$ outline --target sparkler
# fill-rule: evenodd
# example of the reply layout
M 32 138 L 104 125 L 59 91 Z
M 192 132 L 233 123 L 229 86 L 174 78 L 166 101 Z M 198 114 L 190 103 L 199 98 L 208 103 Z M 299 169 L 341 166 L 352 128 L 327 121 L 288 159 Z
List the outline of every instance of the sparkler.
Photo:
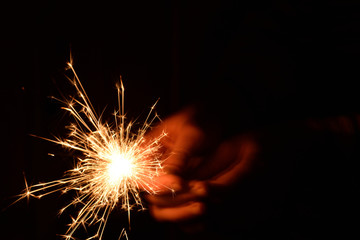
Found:
M 154 111 L 155 103 L 148 114 L 142 126 L 134 133 L 132 129 L 133 122 L 125 123 L 124 100 L 124 87 L 121 79 L 117 89 L 118 105 L 119 109 L 114 112 L 115 120 L 113 124 L 103 123 L 96 113 L 70 60 L 67 67 L 72 71 L 73 78 L 67 77 L 75 88 L 78 96 L 70 100 L 62 101 L 65 105 L 64 109 L 74 117 L 75 122 L 68 126 L 70 133 L 67 138 L 44 139 L 63 146 L 68 149 L 79 151 L 83 156 L 77 159 L 75 167 L 64 174 L 64 178 L 44 183 L 29 186 L 25 179 L 26 189 L 18 200 L 31 197 L 40 198 L 55 192 L 65 193 L 71 190 L 77 191 L 77 197 L 59 211 L 61 215 L 69 206 L 80 205 L 80 209 L 63 237 L 68 240 L 72 239 L 76 230 L 81 226 L 98 225 L 98 229 L 94 236 L 86 239 L 102 239 L 105 227 L 111 212 L 118 205 L 128 213 L 129 225 L 130 223 L 130 210 L 135 206 L 144 209 L 140 195 L 140 191 L 146 191 L 151 194 L 156 193 L 157 185 L 154 178 L 160 174 L 162 167 L 160 157 L 161 139 L 165 136 L 165 132 L 156 138 L 148 139 L 144 136 L 158 116 Z M 127 236 L 123 228 L 122 235 Z

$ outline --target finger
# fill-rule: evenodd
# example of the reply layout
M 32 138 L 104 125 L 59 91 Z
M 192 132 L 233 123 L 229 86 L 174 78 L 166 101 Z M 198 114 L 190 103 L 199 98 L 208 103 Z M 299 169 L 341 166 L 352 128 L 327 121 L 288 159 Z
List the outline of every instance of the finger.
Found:
M 163 155 L 162 157 L 164 160 L 163 166 L 166 173 L 171 173 L 180 175 L 184 166 L 186 160 L 192 153 L 203 141 L 204 135 L 200 129 L 192 123 L 188 121 L 190 117 L 188 112 L 184 112 L 171 117 L 163 122 L 158 126 L 153 128 L 147 135 L 145 141 L 145 145 L 151 139 L 155 139 L 162 135 L 160 139 L 161 146 L 159 150 Z
M 186 160 L 199 148 L 202 143 L 204 138 L 204 134 L 200 129 L 192 125 L 188 125 L 177 131 L 179 131 L 176 137 L 173 142 L 168 148 L 171 149 L 171 153 L 168 158 L 164 162 L 164 167 L 167 172 L 181 175 L 183 171 Z
M 165 174 L 150 180 L 152 181 L 143 182 L 139 184 L 139 188 L 143 191 L 144 191 L 150 194 L 164 195 L 169 194 L 173 194 L 180 191 L 184 188 L 183 185 L 184 185 L 183 180 L 179 177 L 175 175 L 169 174 Z
M 173 207 L 179 205 L 185 204 L 189 202 L 199 201 L 203 199 L 208 196 L 208 187 L 206 182 L 202 181 L 192 181 L 188 184 L 187 188 L 180 192 L 171 194 L 163 195 L 157 195 L 155 194 L 146 196 L 146 200 L 147 200 L 149 204 L 151 204 L 155 205 L 159 207 Z
M 238 146 L 231 141 L 228 141 L 223 143 L 214 151 L 213 155 L 210 155 L 205 161 L 206 166 L 202 165 L 197 168 L 195 172 L 193 173 L 196 178 L 201 179 L 209 179 L 213 177 L 226 170 L 229 166 L 233 166 L 235 160 L 236 161 L 236 157 L 239 146 Z
M 185 205 L 182 205 L 174 207 L 159 207 L 155 205 L 150 206 L 149 210 L 151 214 L 156 220 L 164 222 L 164 221 L 169 222 L 179 222 L 189 220 L 200 216 L 204 214 L 205 210 L 205 205 L 201 202 L 192 202 Z
M 174 194 L 175 192 L 179 192 L 183 190 L 184 186 L 184 184 L 182 178 L 172 174 L 165 174 L 163 175 L 158 177 L 153 180 L 152 186 L 152 190 L 151 192 L 158 194 L 156 195 L 161 195 Z
M 239 148 L 234 156 L 234 160 L 232 164 L 222 171 L 209 182 L 210 185 L 221 186 L 231 186 L 237 182 L 241 179 L 246 176 L 254 166 L 256 162 L 256 156 L 259 151 L 258 146 L 254 140 L 248 139 L 238 139 L 236 144 Z M 218 160 L 222 160 L 219 157 Z

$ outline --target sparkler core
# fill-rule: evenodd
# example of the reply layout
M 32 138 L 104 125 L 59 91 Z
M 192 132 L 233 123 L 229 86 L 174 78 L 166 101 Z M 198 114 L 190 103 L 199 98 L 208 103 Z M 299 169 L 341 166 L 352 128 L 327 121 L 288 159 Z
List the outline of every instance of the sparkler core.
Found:
M 160 174 L 162 168 L 159 150 L 161 146 L 159 141 L 167 134 L 163 133 L 155 139 L 147 139 L 145 135 L 152 124 L 159 117 L 153 111 L 156 102 L 152 107 L 143 124 L 134 134 L 132 122 L 125 124 L 124 101 L 124 87 L 121 79 L 117 87 L 119 108 L 114 114 L 115 120 L 114 124 L 103 123 L 94 110 L 88 97 L 75 71 L 71 62 L 67 65 L 72 72 L 73 78 L 67 77 L 77 91 L 78 98 L 62 101 L 66 106 L 62 108 L 69 112 L 76 121 L 68 126 L 70 133 L 67 139 L 44 139 L 79 152 L 83 156 L 78 158 L 75 168 L 68 171 L 63 179 L 56 180 L 45 183 L 40 183 L 32 186 L 28 186 L 25 179 L 26 189 L 19 199 L 34 197 L 38 198 L 56 192 L 66 193 L 70 190 L 75 190 L 78 194 L 72 202 L 60 210 L 62 214 L 69 206 L 81 205 L 80 209 L 69 225 L 69 229 L 63 237 L 68 240 L 75 239 L 73 235 L 80 226 L 98 225 L 98 230 L 95 235 L 88 238 L 101 240 L 107 220 L 111 212 L 120 202 L 123 209 L 127 211 L 130 219 L 130 211 L 134 205 L 144 209 L 140 195 L 140 191 L 146 191 L 151 194 L 155 193 L 158 187 L 154 179 Z
M 133 159 L 130 157 L 124 156 L 123 154 L 119 153 L 114 153 L 109 157 L 110 163 L 109 161 L 108 169 L 109 183 L 112 185 L 119 185 L 119 181 L 120 182 L 128 177 L 131 177 L 132 173 L 134 170 Z

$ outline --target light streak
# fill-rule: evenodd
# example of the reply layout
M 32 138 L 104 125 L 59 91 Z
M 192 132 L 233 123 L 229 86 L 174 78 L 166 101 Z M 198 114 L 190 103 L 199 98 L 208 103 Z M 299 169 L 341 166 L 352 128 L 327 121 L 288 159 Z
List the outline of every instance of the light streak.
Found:
M 63 237 L 68 240 L 75 239 L 74 234 L 80 226 L 98 225 L 97 232 L 86 239 L 102 239 L 107 221 L 112 210 L 118 206 L 127 211 L 130 225 L 130 210 L 136 206 L 143 210 L 144 208 L 140 195 L 141 190 L 152 194 L 156 193 L 157 185 L 153 179 L 161 173 L 162 166 L 160 150 L 161 146 L 160 141 L 167 133 L 163 133 L 158 137 L 149 139 L 144 135 L 158 117 L 154 112 L 155 102 L 141 127 L 134 134 L 133 127 L 133 122 L 125 123 L 124 100 L 124 87 L 120 77 L 120 85 L 117 84 L 118 110 L 114 112 L 115 121 L 111 124 L 102 122 L 100 117 L 96 114 L 70 59 L 68 67 L 73 74 L 73 78 L 67 77 L 75 88 L 78 96 L 69 100 L 62 101 L 65 105 L 64 109 L 72 115 L 75 121 L 68 126 L 70 133 L 67 138 L 44 139 L 81 153 L 81 157 L 76 159 L 76 164 L 74 168 L 66 172 L 64 178 L 44 183 L 29 186 L 25 178 L 26 188 L 18 200 L 31 197 L 39 198 L 57 192 L 65 193 L 72 190 L 77 191 L 77 196 L 67 205 L 59 210 L 60 214 L 71 206 L 81 206 L 76 216 L 72 220 L 67 231 Z M 123 229 L 120 236 L 127 236 Z

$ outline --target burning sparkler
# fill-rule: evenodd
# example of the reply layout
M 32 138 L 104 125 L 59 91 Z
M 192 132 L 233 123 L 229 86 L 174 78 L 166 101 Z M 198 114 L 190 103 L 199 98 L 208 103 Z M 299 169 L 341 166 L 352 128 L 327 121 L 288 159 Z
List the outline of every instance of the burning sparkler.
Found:
M 69 207 L 73 205 L 81 205 L 81 208 L 69 226 L 64 238 L 68 240 L 73 239 L 74 232 L 82 225 L 98 225 L 98 229 L 95 235 L 87 239 L 102 239 L 104 231 L 110 212 L 119 205 L 128 212 L 128 218 L 133 205 L 144 209 L 139 192 L 143 190 L 155 194 L 157 186 L 153 178 L 159 175 L 162 167 L 160 157 L 160 140 L 164 137 L 165 133 L 154 139 L 146 139 L 145 134 L 154 121 L 159 117 L 153 112 L 156 102 L 152 107 L 143 125 L 134 134 L 132 129 L 133 123 L 125 123 L 124 100 L 124 87 L 121 79 L 117 89 L 119 109 L 114 112 L 115 120 L 113 124 L 103 123 L 95 111 L 70 61 L 68 66 L 74 77 L 67 77 L 77 91 L 78 97 L 62 102 L 67 105 L 63 108 L 74 117 L 75 122 L 69 126 L 70 133 L 68 138 L 45 139 L 81 153 L 82 157 L 77 159 L 76 166 L 65 174 L 65 178 L 49 182 L 28 186 L 25 179 L 26 188 L 20 199 L 32 197 L 40 198 L 46 195 L 59 191 L 64 193 L 70 190 L 78 191 L 77 197 L 60 211 L 61 214 Z

